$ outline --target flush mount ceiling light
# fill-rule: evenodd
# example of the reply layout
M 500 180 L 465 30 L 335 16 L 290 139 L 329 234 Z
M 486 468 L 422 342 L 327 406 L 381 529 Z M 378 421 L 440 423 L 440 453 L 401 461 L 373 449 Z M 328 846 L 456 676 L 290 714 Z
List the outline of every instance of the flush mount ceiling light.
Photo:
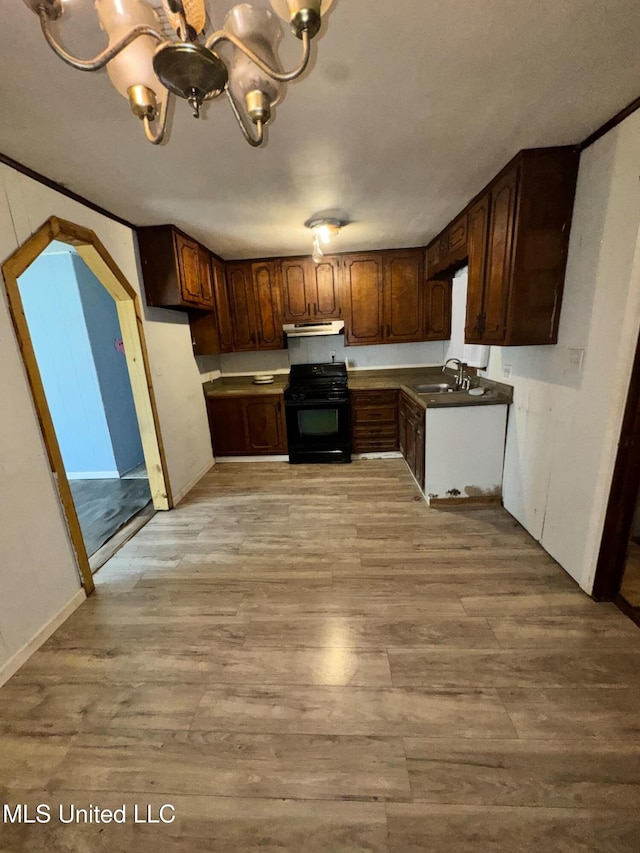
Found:
M 305 226 L 311 229 L 313 238 L 313 246 L 312 259 L 316 264 L 321 263 L 324 256 L 322 245 L 326 245 L 338 234 L 340 230 L 346 223 L 336 218 L 312 218 L 305 223 Z
M 23 0 L 39 17 L 44 38 L 55 53 L 70 66 L 83 71 L 96 71 L 106 67 L 111 82 L 120 94 L 129 99 L 132 110 L 143 122 L 146 135 L 150 142 L 158 144 L 163 140 L 166 128 L 168 102 L 172 94 L 187 100 L 197 119 L 204 101 L 216 98 L 224 93 L 247 142 L 256 148 L 264 141 L 264 128 L 271 116 L 271 109 L 282 97 L 283 85 L 299 77 L 309 64 L 311 39 L 319 32 L 322 17 L 334 0 L 269 0 L 278 17 L 289 22 L 292 31 L 302 42 L 302 59 L 298 67 L 287 73 L 281 69 L 275 52 L 283 33 L 278 19 L 266 5 L 237 4 L 229 10 L 221 30 L 205 35 L 207 19 L 205 0 L 94 0 L 98 21 L 108 38 L 108 46 L 93 59 L 81 60 L 66 52 L 53 34 L 52 23 L 73 14 L 74 6 L 88 6 L 91 0 Z M 234 49 L 231 60 L 223 59 L 215 49 L 227 43 Z

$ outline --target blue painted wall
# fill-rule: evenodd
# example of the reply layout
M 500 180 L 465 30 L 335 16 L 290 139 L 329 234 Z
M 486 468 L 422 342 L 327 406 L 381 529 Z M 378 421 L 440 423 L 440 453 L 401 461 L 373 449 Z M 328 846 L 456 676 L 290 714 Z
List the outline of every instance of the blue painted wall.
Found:
M 69 254 L 47 254 L 39 257 L 19 279 L 19 288 L 49 407 L 56 431 L 66 472 L 70 473 L 103 472 L 118 476 L 111 440 L 75 277 L 74 265 Z
M 19 285 L 30 332 L 66 471 L 73 476 L 101 473 L 105 477 L 117 477 L 142 463 L 144 458 L 125 357 L 116 344 L 122 338 L 114 301 L 79 256 L 69 253 L 68 246 L 52 244 L 48 253 L 41 255 L 20 278 Z
M 144 460 L 136 413 L 124 352 L 116 343 L 121 341 L 121 332 L 115 302 L 79 256 L 72 256 L 87 331 L 101 393 L 117 469 L 122 474 L 141 464 Z

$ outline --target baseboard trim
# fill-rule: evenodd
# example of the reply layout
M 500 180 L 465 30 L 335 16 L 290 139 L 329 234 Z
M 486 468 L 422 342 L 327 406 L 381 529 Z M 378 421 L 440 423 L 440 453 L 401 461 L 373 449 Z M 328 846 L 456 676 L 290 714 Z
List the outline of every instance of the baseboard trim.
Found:
M 77 472 L 66 472 L 67 480 L 109 479 L 120 479 L 120 474 L 116 469 L 111 471 L 99 471 Z
M 382 459 L 402 459 L 403 457 L 399 451 L 389 451 L 385 452 L 382 451 L 378 452 L 352 453 L 352 460 Z
M 83 588 L 80 588 L 58 614 L 51 619 L 48 623 L 35 634 L 33 638 L 9 659 L 0 669 L 0 687 L 6 683 L 21 667 L 49 638 L 86 599 L 86 595 Z
M 500 494 L 493 496 L 474 496 L 466 497 L 438 498 L 428 498 L 429 506 L 438 508 L 455 507 L 465 507 L 500 506 L 502 501 Z
M 195 478 L 179 491 L 173 495 L 173 503 L 174 507 L 178 505 L 181 500 L 184 499 L 191 490 L 211 469 L 215 464 L 216 460 L 212 458 Z

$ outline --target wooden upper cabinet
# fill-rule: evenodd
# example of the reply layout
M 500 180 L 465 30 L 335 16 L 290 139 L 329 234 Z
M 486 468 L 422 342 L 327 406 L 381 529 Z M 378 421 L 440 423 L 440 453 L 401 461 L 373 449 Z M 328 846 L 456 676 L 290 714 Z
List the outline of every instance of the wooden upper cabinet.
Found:
M 137 229 L 138 243 L 147 304 L 154 307 L 163 307 L 186 310 L 199 309 L 210 311 L 214 308 L 208 250 L 186 235 L 171 226 L 153 226 Z
M 468 342 L 509 346 L 556 344 L 579 157 L 576 147 L 523 150 L 497 177 L 469 211 L 469 275 L 466 330 L 465 335 Z
M 281 268 L 283 303 L 283 314 L 285 322 L 294 323 L 303 322 L 309 319 L 311 308 L 311 299 L 307 292 L 308 286 L 307 280 L 308 276 L 308 258 L 303 258 L 282 260 Z
M 283 347 L 282 313 L 278 264 L 272 261 L 258 262 L 245 261 L 226 264 L 228 299 L 233 351 L 248 351 L 266 349 L 279 349 Z
M 284 321 L 289 323 L 341 319 L 340 284 L 340 267 L 338 259 L 327 256 L 317 265 L 309 258 L 282 259 L 281 265 Z
M 360 253 L 344 257 L 344 288 L 347 301 L 348 319 L 345 330 L 345 344 L 350 345 L 361 345 L 382 343 L 384 339 L 384 320 L 383 307 L 384 303 L 383 276 L 383 262 L 382 253 Z
M 432 279 L 425 282 L 424 293 L 425 310 L 424 331 L 424 340 L 448 340 L 451 336 L 451 315 L 452 293 L 452 279 Z
M 509 289 L 508 284 L 511 280 L 514 239 L 515 215 L 517 199 L 519 170 L 515 168 L 504 176 L 493 188 L 490 195 L 489 224 L 482 319 L 482 337 L 485 342 L 499 343 L 505 340 Z
M 468 218 L 468 231 L 469 253 L 467 301 L 465 333 L 465 339 L 469 342 L 477 342 L 482 339 L 483 329 L 483 307 L 484 289 L 487 249 L 487 240 L 489 216 L 489 196 L 487 195 L 470 208 Z
M 227 263 L 226 268 L 229 309 L 232 333 L 232 343 L 234 351 L 244 351 L 256 349 L 258 345 L 256 329 L 255 310 L 251 262 Z
M 384 265 L 384 311 L 385 317 L 384 342 L 395 343 L 424 340 L 424 250 L 398 250 L 383 253 Z
M 278 270 L 276 262 L 266 261 L 251 264 L 251 268 L 254 293 L 257 349 L 283 349 L 283 323 Z
M 214 299 L 216 317 L 219 342 L 219 352 L 224 353 L 231 352 L 233 348 L 233 333 L 226 280 L 225 267 L 224 263 L 217 258 L 212 258 L 212 264 Z
M 468 215 L 466 210 L 452 222 L 427 247 L 427 276 L 431 279 L 438 277 L 450 278 L 455 269 L 459 268 L 465 264 L 468 256 Z

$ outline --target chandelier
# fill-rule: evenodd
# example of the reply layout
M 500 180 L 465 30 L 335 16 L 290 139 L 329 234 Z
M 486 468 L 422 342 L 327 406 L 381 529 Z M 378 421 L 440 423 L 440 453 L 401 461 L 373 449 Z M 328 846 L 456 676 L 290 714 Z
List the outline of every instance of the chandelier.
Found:
M 320 29 L 321 19 L 334 0 L 270 0 L 270 5 L 280 18 L 289 22 L 292 31 L 302 42 L 302 59 L 295 69 L 285 72 L 281 68 L 275 51 L 283 34 L 278 19 L 267 5 L 237 4 L 226 15 L 223 27 L 207 36 L 207 12 L 204 0 L 154 0 L 126 0 L 94 0 L 98 21 L 108 38 L 108 46 L 92 59 L 79 59 L 67 52 L 56 39 L 51 23 L 65 18 L 73 4 L 88 3 L 90 0 L 23 0 L 39 17 L 43 35 L 52 50 L 71 67 L 86 71 L 97 71 L 106 67 L 111 82 L 118 92 L 129 100 L 133 113 L 143 122 L 145 134 L 152 144 L 160 144 L 165 135 L 169 102 L 172 95 L 186 99 L 197 119 L 204 102 L 225 95 L 246 141 L 255 148 L 261 145 L 272 108 L 283 96 L 283 85 L 298 78 L 307 68 L 310 57 L 310 42 Z M 231 58 L 223 58 L 218 51 L 226 44 L 232 49 Z

